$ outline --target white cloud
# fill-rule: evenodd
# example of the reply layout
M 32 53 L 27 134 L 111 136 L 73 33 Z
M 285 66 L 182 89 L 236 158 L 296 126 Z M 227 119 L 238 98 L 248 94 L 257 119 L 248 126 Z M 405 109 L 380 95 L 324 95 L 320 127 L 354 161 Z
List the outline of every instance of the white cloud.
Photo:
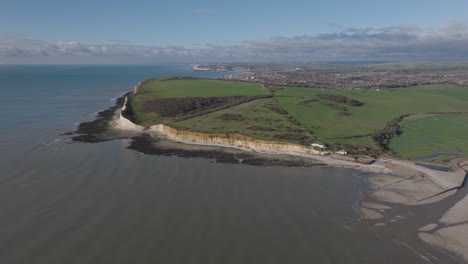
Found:
M 440 29 L 430 29 L 414 25 L 403 25 L 381 28 L 354 28 L 335 26 L 340 29 L 333 33 L 314 35 L 303 35 L 292 37 L 275 37 L 265 40 L 255 40 L 223 45 L 213 45 L 209 44 L 194 48 L 188 48 L 176 46 L 167 46 L 163 47 L 134 45 L 128 43 L 110 44 L 84 44 L 74 41 L 62 41 L 55 44 L 12 36 L 0 36 L 0 62 L 13 63 L 17 61 L 25 61 L 41 63 L 53 61 L 63 61 L 63 63 L 72 63 L 76 61 L 115 63 L 123 63 L 185 61 L 185 62 L 214 61 L 297 60 L 392 60 L 396 61 L 425 60 L 468 60 L 468 21 L 464 20 L 452 21 Z

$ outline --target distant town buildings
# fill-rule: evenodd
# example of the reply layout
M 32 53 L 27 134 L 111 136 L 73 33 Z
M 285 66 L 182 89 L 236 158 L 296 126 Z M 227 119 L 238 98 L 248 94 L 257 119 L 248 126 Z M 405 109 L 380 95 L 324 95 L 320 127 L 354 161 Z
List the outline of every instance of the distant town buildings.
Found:
M 253 82 L 271 85 L 277 85 L 307 87 L 323 89 L 360 90 L 374 90 L 389 89 L 393 88 L 434 84 L 443 84 L 464 85 L 468 84 L 468 76 L 452 74 L 439 74 L 423 72 L 374 71 L 353 71 L 349 72 L 317 71 L 275 71 L 271 72 L 244 72 L 240 74 L 221 77 L 222 79 Z

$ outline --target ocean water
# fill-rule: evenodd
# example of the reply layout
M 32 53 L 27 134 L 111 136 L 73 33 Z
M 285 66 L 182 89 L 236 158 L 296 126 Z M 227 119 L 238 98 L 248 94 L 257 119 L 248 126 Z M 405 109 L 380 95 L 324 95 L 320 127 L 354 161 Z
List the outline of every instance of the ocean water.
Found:
M 378 231 L 371 223 L 360 220 L 355 208 L 356 204 L 366 193 L 365 175 L 357 171 L 339 168 L 292 168 L 218 164 L 206 159 L 148 156 L 125 148 L 128 142 L 121 140 L 95 144 L 71 143 L 68 136 L 59 135 L 74 130 L 79 122 L 92 120 L 95 113 L 113 104 L 113 99 L 130 90 L 141 80 L 164 75 L 186 75 L 200 77 L 215 77 L 224 73 L 195 72 L 187 65 L 171 65 L 150 66 L 0 66 L 0 249 L 0 263 L 10 264 L 137 263 L 351 263 L 428 263 L 413 250 L 427 252 L 437 257 L 441 263 L 456 263 L 444 253 L 424 244 L 414 238 L 415 230 L 409 232 L 402 227 Z

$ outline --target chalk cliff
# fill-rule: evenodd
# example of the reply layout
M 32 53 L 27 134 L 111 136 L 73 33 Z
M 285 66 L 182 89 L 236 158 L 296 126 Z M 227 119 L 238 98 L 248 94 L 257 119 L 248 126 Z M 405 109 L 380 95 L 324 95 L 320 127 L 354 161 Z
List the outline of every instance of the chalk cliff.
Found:
M 235 133 L 209 133 L 180 130 L 164 125 L 158 125 L 150 128 L 154 131 L 158 131 L 163 135 L 174 140 L 188 143 L 193 142 L 193 143 L 214 145 L 231 146 L 239 148 L 244 148 L 258 151 L 279 152 L 277 153 L 295 152 L 307 154 L 314 154 L 318 155 L 330 153 L 327 151 L 322 151 L 314 148 L 288 142 L 270 141 L 257 139 L 247 136 Z
M 135 124 L 123 116 L 122 113 L 126 108 L 128 98 L 125 98 L 125 102 L 114 122 L 114 127 L 118 129 L 135 131 L 145 133 L 153 133 L 164 136 L 172 140 L 192 144 L 198 144 L 215 145 L 245 149 L 262 152 L 279 153 L 290 153 L 292 152 L 306 154 L 325 155 L 330 154 L 330 151 L 322 150 L 309 146 L 305 146 L 287 142 L 261 140 L 235 133 L 210 133 L 190 131 L 177 129 L 161 124 L 145 127 Z M 136 86 L 134 91 L 138 91 L 138 86 Z

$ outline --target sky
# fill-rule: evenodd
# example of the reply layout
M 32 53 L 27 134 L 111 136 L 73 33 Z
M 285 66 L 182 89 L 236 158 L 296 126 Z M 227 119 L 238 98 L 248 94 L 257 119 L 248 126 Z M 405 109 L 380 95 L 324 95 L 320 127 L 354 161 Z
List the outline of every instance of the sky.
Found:
M 173 1 L 73 0 L 0 0 L 0 64 L 73 64 L 187 62 L 288 61 L 302 60 L 311 61 L 335 61 L 386 60 L 391 61 L 468 60 L 468 0 L 391 0 L 339 0 L 317 1 L 311 0 L 227 1 L 221 0 Z

